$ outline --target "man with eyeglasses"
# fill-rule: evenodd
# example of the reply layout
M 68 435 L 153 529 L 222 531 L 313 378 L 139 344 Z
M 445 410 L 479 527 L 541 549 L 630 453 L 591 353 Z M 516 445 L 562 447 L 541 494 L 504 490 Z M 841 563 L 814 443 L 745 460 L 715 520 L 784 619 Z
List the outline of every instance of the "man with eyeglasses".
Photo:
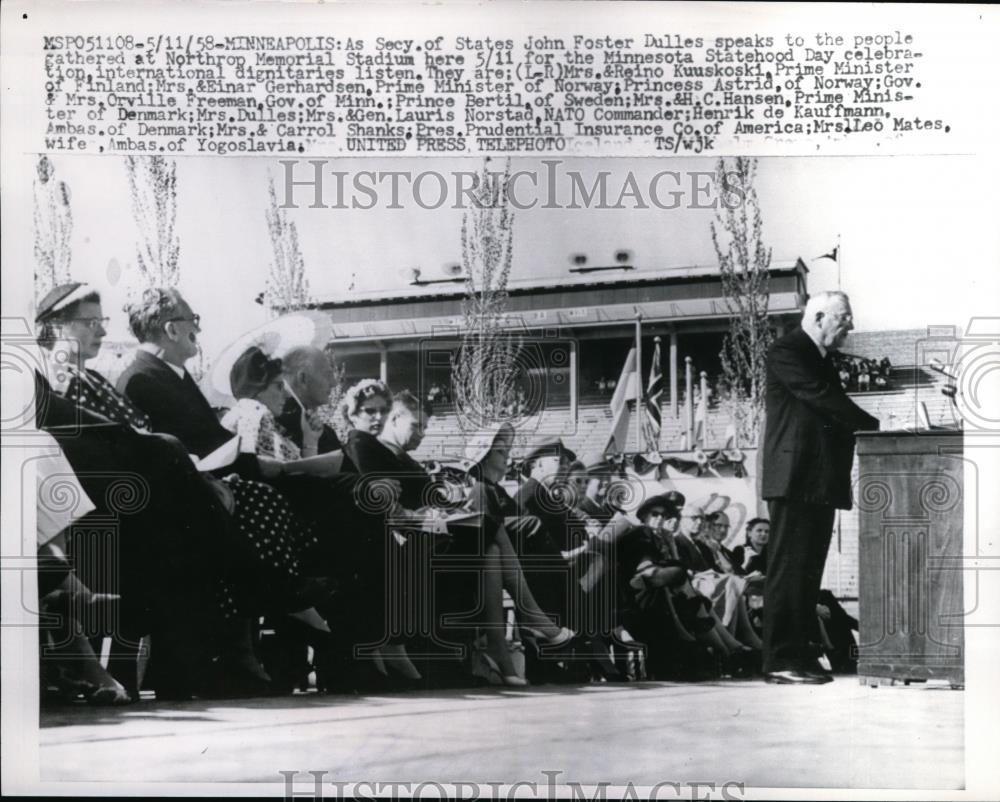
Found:
M 579 590 L 577 583 L 571 580 L 571 565 L 580 545 L 586 543 L 588 530 L 586 517 L 572 507 L 571 495 L 561 484 L 568 468 L 576 459 L 575 453 L 566 446 L 558 436 L 540 439 L 525 455 L 522 471 L 524 479 L 514 497 L 515 516 L 511 516 L 506 523 L 513 545 L 524 565 L 524 573 L 540 605 L 547 613 L 559 615 L 564 625 L 576 611 L 575 597 Z M 565 571 L 565 577 L 559 577 L 560 571 Z
M 707 560 L 697 543 L 697 539 L 703 528 L 705 517 L 703 509 L 699 506 L 689 503 L 684 506 L 681 512 L 679 528 L 674 537 L 674 542 L 681 560 L 690 571 L 696 572 L 713 570 L 714 566 L 711 561 Z
M 765 681 L 776 684 L 821 684 L 832 679 L 820 669 L 811 642 L 819 640 L 815 612 L 836 509 L 851 509 L 850 476 L 854 453 L 854 431 L 877 430 L 880 422 L 860 408 L 847 397 L 831 355 L 840 349 L 853 327 L 853 315 L 848 296 L 841 292 L 822 292 L 808 299 L 800 328 L 775 341 L 769 352 L 767 366 L 765 431 L 762 440 L 762 498 L 768 502 L 771 522 L 765 590 L 764 633 L 764 659 Z
M 200 318 L 175 288 L 153 288 L 144 292 L 140 300 L 128 307 L 129 325 L 140 344 L 134 360 L 118 378 L 117 389 L 148 415 L 153 431 L 165 432 L 177 437 L 192 454 L 203 458 L 233 438 L 233 434 L 222 426 L 207 400 L 185 366 L 187 361 L 197 355 L 199 349 L 197 336 L 200 332 Z M 260 478 L 260 464 L 252 455 L 241 454 L 231 469 L 247 478 Z

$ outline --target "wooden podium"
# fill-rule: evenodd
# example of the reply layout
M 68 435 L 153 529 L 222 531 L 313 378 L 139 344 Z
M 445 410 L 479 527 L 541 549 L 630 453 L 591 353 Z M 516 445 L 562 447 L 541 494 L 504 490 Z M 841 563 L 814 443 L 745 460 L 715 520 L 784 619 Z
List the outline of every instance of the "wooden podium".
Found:
M 859 476 L 854 500 L 859 510 L 859 677 L 862 683 L 876 685 L 898 680 L 906 682 L 940 679 L 956 687 L 964 687 L 963 588 L 960 558 L 963 552 L 963 448 L 961 431 L 928 431 L 924 432 L 874 432 L 857 434 Z

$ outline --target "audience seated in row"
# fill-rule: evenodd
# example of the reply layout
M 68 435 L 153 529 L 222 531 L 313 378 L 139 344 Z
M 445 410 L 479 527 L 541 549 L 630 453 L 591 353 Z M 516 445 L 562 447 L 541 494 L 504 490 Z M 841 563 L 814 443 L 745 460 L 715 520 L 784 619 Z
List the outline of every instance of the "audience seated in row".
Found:
M 307 346 L 290 349 L 280 361 L 251 346 L 233 364 L 229 377 L 235 404 L 219 418 L 183 365 L 197 352 L 200 318 L 175 289 L 150 289 L 128 309 L 130 326 L 141 346 L 115 387 L 85 364 L 98 355 L 106 331 L 100 295 L 86 285 L 70 284 L 54 289 L 39 307 L 40 342 L 52 356 L 40 385 L 39 427 L 51 432 L 98 511 L 116 514 L 123 567 L 115 587 L 96 589 L 119 597 L 124 642 L 150 641 L 157 698 L 289 692 L 296 683 L 262 666 L 255 645 L 257 622 L 264 618 L 302 665 L 311 646 L 318 687 L 339 692 L 415 686 L 426 678 L 409 651 L 458 641 L 468 647 L 473 672 L 490 682 L 520 686 L 526 682 L 508 641 L 504 594 L 511 598 L 518 629 L 541 657 L 565 666 L 571 655 L 604 658 L 625 629 L 663 665 L 693 648 L 736 673 L 751 665 L 760 643 L 749 618 L 748 591 L 765 567 L 759 520 L 745 546 L 730 551 L 722 544 L 729 522 L 717 518 L 703 535 L 704 512 L 675 493 L 648 500 L 638 509 L 639 526 L 619 508 L 609 467 L 601 458 L 580 460 L 557 438 L 540 440 L 527 450 L 513 496 L 503 488 L 516 433 L 509 424 L 493 425 L 470 437 L 465 456 L 469 474 L 457 484 L 432 475 L 409 454 L 419 446 L 434 407 L 405 390 L 394 394 L 380 381 L 367 378 L 345 391 L 340 408 L 350 431 L 344 443 L 318 413 L 329 400 L 335 374 L 326 352 Z M 142 509 L 113 510 L 100 469 L 112 476 L 125 472 L 139 477 L 149 496 Z M 137 676 L 120 682 L 87 663 L 93 695 L 117 703 L 138 697 Z M 240 453 L 214 472 L 199 472 L 196 461 L 225 448 L 235 435 Z M 619 605 L 599 622 L 587 611 L 610 585 Z M 424 569 L 435 560 L 462 566 L 440 577 Z M 407 616 L 417 609 L 431 612 L 416 628 Z M 78 606 L 94 595 L 71 594 Z

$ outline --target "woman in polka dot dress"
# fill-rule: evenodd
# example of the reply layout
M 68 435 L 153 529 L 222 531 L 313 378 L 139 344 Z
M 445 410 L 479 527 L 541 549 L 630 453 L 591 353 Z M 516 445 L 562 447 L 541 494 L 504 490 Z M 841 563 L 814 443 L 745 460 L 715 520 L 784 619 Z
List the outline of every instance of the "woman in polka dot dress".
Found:
M 226 617 L 234 618 L 274 611 L 290 613 L 319 629 L 327 628 L 309 600 L 316 583 L 302 579 L 303 559 L 308 549 L 315 545 L 316 538 L 309 525 L 302 521 L 280 493 L 266 484 L 244 480 L 234 474 L 222 480 L 223 489 L 211 475 L 203 474 L 205 481 L 213 483 L 224 498 L 231 498 L 231 510 L 240 540 L 247 547 L 226 568 L 227 577 L 220 589 L 220 602 Z M 142 432 L 151 432 L 148 418 L 97 371 L 84 367 L 83 363 L 97 356 L 106 333 L 99 293 L 92 291 L 47 319 L 39 340 L 49 351 L 49 378 L 53 388 L 81 407 Z

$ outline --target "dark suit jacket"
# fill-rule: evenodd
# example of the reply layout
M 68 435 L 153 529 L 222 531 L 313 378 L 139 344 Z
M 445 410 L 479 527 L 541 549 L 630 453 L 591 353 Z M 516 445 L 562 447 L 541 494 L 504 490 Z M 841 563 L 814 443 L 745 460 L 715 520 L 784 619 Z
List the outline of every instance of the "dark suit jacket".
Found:
M 854 431 L 879 429 L 879 421 L 858 407 L 845 393 L 829 354 L 823 358 L 814 342 L 802 329 L 797 329 L 777 340 L 771 347 L 767 361 L 766 414 L 762 464 L 762 495 L 764 499 L 786 499 L 846 509 L 851 507 L 850 476 L 854 451 Z
M 234 437 L 233 433 L 222 426 L 215 412 L 191 376 L 187 372 L 182 380 L 163 360 L 139 349 L 134 360 L 119 378 L 116 388 L 148 416 L 154 431 L 170 434 L 177 438 L 189 452 L 199 457 L 204 457 Z M 240 454 L 235 463 L 224 470 L 228 473 L 236 472 L 245 478 L 254 479 L 259 478 L 259 470 L 255 457 L 250 454 Z
M 715 570 L 714 555 L 708 559 L 702 550 L 703 546 L 696 541 L 690 541 L 685 537 L 676 534 L 673 539 L 680 563 L 689 571 L 697 572 L 711 570 Z
M 759 553 L 751 549 L 751 555 L 748 561 L 746 557 L 748 547 L 744 545 L 737 545 L 733 551 L 733 557 L 741 568 L 741 573 L 748 574 L 757 571 L 763 574 L 767 574 L 766 555 L 766 546 L 764 552 Z M 743 567 L 744 560 L 747 564 Z
M 344 449 L 346 454 L 362 475 L 373 475 L 393 478 L 400 482 L 401 488 L 400 502 L 405 509 L 416 510 L 428 505 L 430 498 L 429 489 L 432 484 L 432 479 L 423 466 L 407 454 L 397 455 L 374 436 L 355 429 L 350 432 Z
M 277 417 L 277 421 L 297 446 L 301 449 L 303 445 L 303 435 L 301 419 L 302 407 L 293 397 L 289 396 L 282 411 L 281 415 Z M 343 448 L 335 430 L 325 425 L 319 440 L 317 454 L 324 454 Z
M 547 487 L 533 478 L 529 478 L 521 484 L 514 498 L 517 516 L 533 516 L 540 520 L 549 537 L 557 545 L 559 550 L 570 550 L 586 540 L 586 520 L 574 510 L 568 508 L 555 497 Z

